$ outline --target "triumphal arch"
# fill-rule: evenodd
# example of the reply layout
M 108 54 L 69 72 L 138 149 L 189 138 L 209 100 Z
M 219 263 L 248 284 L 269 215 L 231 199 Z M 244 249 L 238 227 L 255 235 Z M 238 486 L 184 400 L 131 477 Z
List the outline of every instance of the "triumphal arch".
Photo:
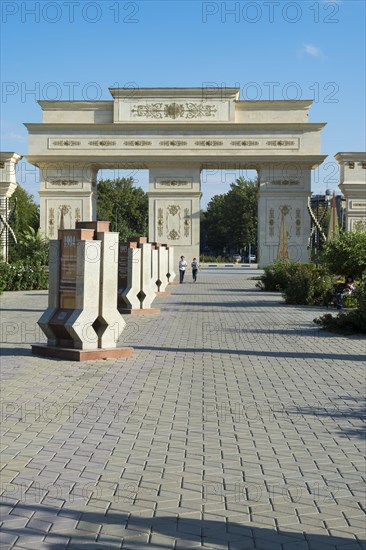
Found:
M 50 238 L 56 238 L 58 227 L 72 228 L 77 220 L 96 220 L 96 182 L 98 170 L 106 168 L 149 169 L 149 240 L 175 245 L 176 256 L 199 257 L 200 175 L 202 170 L 256 169 L 259 175 L 259 265 L 263 266 L 277 258 L 280 236 L 286 235 L 289 258 L 307 261 L 310 218 L 307 209 L 307 200 L 311 192 L 311 173 L 325 158 L 320 152 L 320 137 L 324 123 L 310 123 L 308 118 L 311 101 L 304 100 L 284 101 L 240 101 L 237 88 L 188 88 L 114 89 L 109 90 L 113 99 L 106 101 L 39 101 L 43 114 L 43 122 L 27 124 L 30 144 L 28 161 L 40 168 L 40 195 L 41 229 Z

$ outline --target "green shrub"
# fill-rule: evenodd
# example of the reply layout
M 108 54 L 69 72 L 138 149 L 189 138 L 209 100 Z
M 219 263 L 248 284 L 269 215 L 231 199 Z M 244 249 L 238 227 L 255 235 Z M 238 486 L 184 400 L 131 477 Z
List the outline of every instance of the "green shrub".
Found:
M 201 255 L 200 258 L 200 262 L 203 263 L 235 263 L 235 260 L 230 256 L 215 256 Z
M 353 296 L 353 298 L 357 305 L 356 309 L 348 312 L 342 312 L 335 316 L 330 314 L 329 313 L 313 320 L 315 323 L 325 329 L 334 332 L 345 334 L 353 334 L 357 333 L 366 334 L 366 277 L 359 283 Z
M 283 293 L 286 303 L 290 304 L 307 305 L 325 305 L 329 294 L 333 288 L 333 284 L 332 277 L 322 268 L 317 267 L 315 264 L 303 264 L 299 263 L 292 266 L 291 273 L 288 279 Z
M 340 233 L 339 238 L 329 240 L 324 246 L 321 256 L 321 262 L 325 265 L 329 272 L 336 275 L 351 276 L 355 279 L 361 279 L 366 269 L 366 232 L 361 229 L 353 232 L 344 232 Z
M 42 265 L 41 262 L 28 259 L 26 260 L 19 260 L 11 264 L 0 262 L 0 289 L 3 291 L 34 290 L 47 289 L 48 285 L 48 279 L 47 266 Z
M 286 287 L 291 273 L 293 269 L 294 262 L 290 262 L 289 260 L 278 260 L 264 267 L 264 274 L 260 276 L 260 281 L 255 285 L 262 290 L 269 291 L 283 291 Z

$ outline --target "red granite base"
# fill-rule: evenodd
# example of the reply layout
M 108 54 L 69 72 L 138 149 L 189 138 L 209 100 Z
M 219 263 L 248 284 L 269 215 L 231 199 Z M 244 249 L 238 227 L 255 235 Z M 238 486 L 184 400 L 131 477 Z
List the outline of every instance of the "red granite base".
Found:
M 173 282 L 169 282 L 168 285 L 173 286 L 179 285 L 179 282 L 177 281 L 171 281 Z
M 128 358 L 132 356 L 133 352 L 133 348 L 112 348 L 89 350 L 83 350 L 71 348 L 65 348 L 54 346 L 49 346 L 45 344 L 32 345 L 32 354 L 42 356 L 60 358 L 60 359 L 76 361 L 83 361 L 103 359 Z
M 160 314 L 160 309 L 156 308 L 151 308 L 149 309 L 119 309 L 119 313 L 123 314 L 138 315 L 158 314 Z
M 161 291 L 157 292 L 156 293 L 155 292 L 156 296 L 160 297 L 165 296 L 171 296 L 171 293 L 169 292 L 164 291 L 163 293 L 163 291 L 159 292 Z

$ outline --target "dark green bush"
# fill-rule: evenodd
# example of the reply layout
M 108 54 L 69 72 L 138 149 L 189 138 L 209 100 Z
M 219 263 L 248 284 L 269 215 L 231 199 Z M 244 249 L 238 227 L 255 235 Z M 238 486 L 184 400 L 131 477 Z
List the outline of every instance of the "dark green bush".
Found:
M 292 266 L 291 273 L 283 293 L 286 303 L 290 304 L 309 305 L 325 305 L 328 294 L 332 292 L 333 286 L 333 281 L 331 276 L 322 268 L 310 263 L 306 264 L 299 263 Z
M 48 278 L 47 267 L 40 262 L 30 259 L 19 260 L 11 264 L 0 262 L 0 289 L 3 291 L 34 290 L 47 289 L 48 285 Z
M 200 258 L 200 262 L 203 263 L 235 263 L 235 260 L 233 260 L 232 256 L 217 256 L 201 255 Z
M 329 313 L 313 320 L 315 323 L 325 329 L 334 332 L 345 334 L 353 334 L 357 333 L 366 334 L 366 277 L 361 281 L 357 286 L 354 296 L 357 306 L 354 310 L 347 312 L 342 312 L 335 316 L 330 314 Z
M 262 290 L 269 291 L 282 291 L 286 288 L 294 262 L 290 262 L 289 260 L 277 260 L 270 264 L 264 267 L 264 274 L 260 277 L 260 281 L 255 285 Z
M 332 292 L 333 285 L 331 276 L 323 268 L 311 263 L 306 264 L 284 260 L 278 260 L 264 268 L 264 272 L 256 286 L 262 290 L 271 291 L 282 291 L 285 300 L 288 304 L 311 305 L 326 304 L 327 293 Z

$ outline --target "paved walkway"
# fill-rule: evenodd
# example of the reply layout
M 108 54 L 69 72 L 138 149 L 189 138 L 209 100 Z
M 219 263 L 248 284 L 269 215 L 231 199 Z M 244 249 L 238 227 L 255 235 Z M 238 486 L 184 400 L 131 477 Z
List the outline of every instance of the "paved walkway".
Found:
M 133 359 L 76 363 L 36 358 L 30 355 L 30 343 L 44 340 L 35 324 L 46 305 L 46 292 L 5 293 L 0 337 L 3 343 L 2 374 L 3 469 L 2 474 L 2 549 L 111 549 L 148 550 L 204 548 L 215 549 L 318 550 L 366 548 L 364 528 L 364 474 L 362 428 L 362 409 L 365 386 L 365 340 L 357 337 L 344 338 L 321 332 L 312 322 L 320 309 L 286 306 L 276 293 L 260 293 L 245 273 L 231 270 L 202 270 L 198 282 L 172 287 L 172 296 L 159 299 L 160 317 L 129 318 L 123 341 L 135 348 Z

